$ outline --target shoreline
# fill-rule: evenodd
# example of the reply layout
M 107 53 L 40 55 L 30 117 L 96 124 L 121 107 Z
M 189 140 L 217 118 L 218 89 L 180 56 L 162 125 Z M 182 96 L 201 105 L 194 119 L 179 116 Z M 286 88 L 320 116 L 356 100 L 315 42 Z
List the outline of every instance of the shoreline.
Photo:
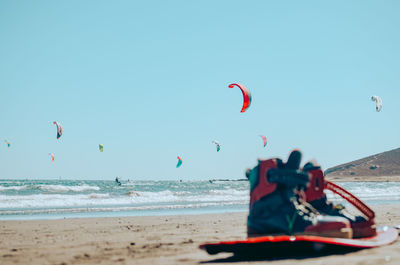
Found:
M 73 182 L 56 185 L 49 183 L 36 183 L 32 185 L 28 183 L 11 183 L 9 189 L 6 185 L 3 191 L 5 195 L 0 208 L 0 220 L 51 220 L 67 218 L 85 218 L 150 216 L 183 215 L 194 215 L 198 214 L 244 212 L 248 210 L 248 183 L 241 182 L 224 184 L 201 183 L 197 186 L 184 184 L 182 189 L 178 189 L 179 185 L 174 186 L 174 190 L 167 185 L 157 183 L 158 187 L 151 192 L 146 191 L 153 188 L 152 183 L 138 186 L 105 186 L 101 183 L 83 183 L 84 190 Z M 334 176 L 328 179 L 342 186 L 368 204 L 387 204 L 400 202 L 400 182 L 391 182 L 393 178 L 374 178 L 362 179 L 370 181 L 360 181 L 355 178 L 351 179 Z M 37 190 L 32 188 L 37 186 L 41 188 Z M 331 198 L 335 199 L 332 194 L 328 194 Z M 16 195 L 18 200 L 13 199 Z
M 161 215 L 159 212 L 153 214 L 149 213 L 148 214 L 140 213 L 142 214 L 133 215 L 125 214 L 125 212 L 119 213 L 121 212 L 113 212 L 118 214 L 110 216 L 106 216 L 104 215 L 114 214 L 111 212 L 104 212 L 99 216 L 93 216 L 83 215 L 79 216 L 73 215 L 74 216 L 56 215 L 48 216 L 45 218 L 40 215 L 31 215 L 25 219 L 19 217 L 27 217 L 23 215 L 19 215 L 15 217 L 17 218 L 2 219 L 0 215 L 0 222 L 5 221 L 3 222 L 10 221 L 54 221 L 58 220 L 89 219 L 116 218 L 133 218 L 140 217 L 138 218 L 145 217 L 165 217 L 182 216 L 211 215 L 216 214 L 216 211 L 209 211 L 205 210 L 204 212 L 192 211 L 194 212 L 180 212 L 172 211 L 172 213 L 168 213 L 169 209 L 165 209 Z M 244 213 L 248 213 L 248 205 L 243 209 L 237 209 L 229 211 L 224 211 L 218 214 L 227 214 Z
M 110 217 L 98 218 L 78 218 L 51 220 L 0 221 L 0 257 L 3 265 L 12 264 L 112 264 L 197 264 L 230 257 L 230 253 L 212 256 L 199 249 L 198 245 L 207 242 L 215 242 L 229 240 L 238 240 L 246 238 L 246 224 L 247 212 L 233 213 L 168 216 Z M 295 263 L 306 264 L 376 264 L 387 263 L 386 258 L 390 257 L 390 264 L 400 264 L 399 239 L 394 244 L 378 248 L 364 250 L 340 255 L 333 255 L 303 259 L 286 259 L 269 261 L 273 264 L 281 265 Z M 381 225 L 400 225 L 400 204 L 372 205 L 377 215 L 376 222 Z M 265 264 L 265 261 L 256 262 L 250 264 Z M 248 262 L 234 262 L 238 264 L 248 264 Z
M 332 175 L 328 175 L 327 174 L 326 179 L 333 182 L 400 182 L 400 176 L 344 176 Z
M 340 175 L 326 175 L 325 178 L 330 181 L 339 182 L 400 182 L 400 176 L 352 176 L 348 175 L 344 176 Z M 112 180 L 106 180 L 84 179 L 60 179 L 62 180 L 56 179 L 20 179 L 17 178 L 13 179 L 0 179 L 0 181 L 27 181 L 25 180 L 34 181 L 89 181 L 87 182 L 103 181 L 113 183 L 115 182 Z M 182 181 L 178 180 L 162 180 L 159 182 L 208 182 L 212 183 L 221 182 L 248 182 L 248 179 L 201 179 L 199 180 L 190 180 L 192 181 L 186 180 Z M 146 182 L 149 180 L 131 180 L 130 182 L 122 183 L 124 184 L 129 183 L 142 182 Z

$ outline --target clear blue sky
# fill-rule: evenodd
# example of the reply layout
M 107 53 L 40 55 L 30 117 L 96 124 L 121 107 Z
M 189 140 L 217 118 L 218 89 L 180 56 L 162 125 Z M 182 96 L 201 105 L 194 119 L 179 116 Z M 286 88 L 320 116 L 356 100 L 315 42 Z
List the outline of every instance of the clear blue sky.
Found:
M 133 179 L 182 179 L 243 178 L 245 169 L 256 164 L 257 158 L 286 157 L 291 149 L 300 148 L 304 153 L 304 160 L 315 158 L 325 168 L 380 152 L 400 147 L 400 33 L 400 1 L 186 1 L 6 1 L 0 1 L 0 118 L 0 178 L 51 178 L 112 179 L 116 176 Z M 227 88 L 231 82 L 244 83 L 251 91 L 254 100 L 246 113 L 240 113 L 242 98 L 240 90 Z M 381 112 L 377 113 L 370 97 L 375 94 L 381 96 L 384 104 Z M 64 136 L 56 141 L 56 129 L 52 121 L 58 121 L 64 126 Z M 259 133 L 268 136 L 268 145 L 264 150 Z M 211 140 L 218 140 L 222 145 L 221 151 L 217 153 Z M 183 166 L 176 170 L 177 154 L 183 158 Z M 48 153 L 55 153 L 55 162 L 51 163 Z M 104 144 L 104 153 L 98 151 L 98 143 Z M 8 149 L 3 139 L 8 139 L 12 145 Z

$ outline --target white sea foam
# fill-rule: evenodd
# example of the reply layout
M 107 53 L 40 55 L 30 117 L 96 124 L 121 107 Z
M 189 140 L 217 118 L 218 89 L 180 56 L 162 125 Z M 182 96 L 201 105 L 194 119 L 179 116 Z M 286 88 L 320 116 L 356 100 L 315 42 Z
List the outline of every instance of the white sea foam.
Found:
M 109 206 L 114 205 L 120 207 L 125 206 L 134 207 L 151 207 L 155 205 L 161 205 L 160 207 L 167 208 L 171 205 L 176 204 L 194 204 L 215 203 L 221 205 L 225 203 L 242 204 L 248 203 L 249 199 L 249 194 L 248 190 L 239 189 L 217 189 L 198 191 L 174 191 L 166 190 L 154 192 L 133 190 L 120 194 L 101 193 L 75 194 L 62 194 L 66 191 L 71 191 L 99 190 L 97 186 L 82 185 L 82 186 L 42 185 L 41 189 L 59 190 L 59 193 L 49 194 L 13 195 L 0 195 L 0 210 L 18 208 L 42 208 L 61 207 L 65 208 L 72 207 L 92 207 Z M 386 201 L 400 199 L 400 186 L 392 187 L 356 187 L 349 187 L 350 192 L 366 202 L 373 201 Z M 335 201 L 339 200 L 339 196 L 328 193 L 328 198 Z
M 30 187 L 26 185 L 22 185 L 20 186 L 0 186 L 0 191 L 13 190 L 22 190 L 27 189 Z
M 0 209 L 21 208 L 36 208 L 59 207 L 85 207 L 111 205 L 132 205 L 155 204 L 163 203 L 165 208 L 167 203 L 203 203 L 210 202 L 223 203 L 227 202 L 244 203 L 248 203 L 248 191 L 242 191 L 231 190 L 223 191 L 212 191 L 201 194 L 195 194 L 188 192 L 174 192 L 167 190 L 157 192 L 137 191 L 130 191 L 126 196 L 112 196 L 108 193 L 74 194 L 76 195 L 66 194 L 44 194 L 22 195 L 0 195 Z
M 216 190 L 206 191 L 202 193 L 185 191 L 178 191 L 174 192 L 167 190 L 158 192 L 154 192 L 132 191 L 128 193 L 131 197 L 133 203 L 146 203 L 169 202 L 220 202 L 241 201 L 248 202 L 248 191 L 230 189 L 227 190 Z
M 240 190 L 229 188 L 224 189 L 220 189 L 214 190 L 216 189 L 210 190 L 207 192 L 208 194 L 217 195 L 222 195 L 239 196 L 249 196 L 249 191 L 247 190 Z
M 66 192 L 70 191 L 77 192 L 81 192 L 90 190 L 94 190 L 96 191 L 100 190 L 100 187 L 96 186 L 91 186 L 86 184 L 73 186 L 59 185 L 48 185 L 42 184 L 44 185 L 39 185 L 39 188 L 42 190 L 56 192 Z
M 110 204 L 117 203 L 107 194 L 82 194 L 74 195 L 52 194 L 36 194 L 32 195 L 0 195 L 0 209 L 19 208 L 36 208 L 59 207 L 71 207 L 90 206 L 94 206 L 100 204 Z
M 86 184 L 73 186 L 61 185 L 55 185 L 41 184 L 39 185 L 31 185 L 9 186 L 0 186 L 0 191 L 13 190 L 39 190 L 51 192 L 70 192 L 68 191 L 76 192 L 80 192 L 92 190 L 98 191 L 101 188 L 97 186 L 91 186 Z
M 108 212 L 172 209 L 205 209 L 209 207 L 221 207 L 226 206 L 230 209 L 237 207 L 241 209 L 249 202 L 249 182 L 222 182 L 217 184 L 206 181 L 188 181 L 184 182 L 172 181 L 151 181 L 131 182 L 127 185 L 118 186 L 112 181 L 65 181 L 47 180 L 35 181 L 12 181 L 8 183 L 0 182 L 0 215 L 39 214 L 45 213 L 54 214 L 59 213 L 100 212 Z M 383 203 L 390 201 L 400 200 L 400 183 L 339 183 L 346 189 L 369 204 L 370 202 L 377 203 Z M 330 193 L 327 198 L 336 201 L 340 201 L 339 197 Z
M 340 185 L 342 186 L 351 193 L 363 201 L 367 202 L 388 201 L 393 201 L 400 200 L 400 185 L 394 182 L 392 186 L 391 183 L 367 182 L 362 183 L 341 183 Z M 335 201 L 342 200 L 338 195 L 327 192 L 328 199 Z

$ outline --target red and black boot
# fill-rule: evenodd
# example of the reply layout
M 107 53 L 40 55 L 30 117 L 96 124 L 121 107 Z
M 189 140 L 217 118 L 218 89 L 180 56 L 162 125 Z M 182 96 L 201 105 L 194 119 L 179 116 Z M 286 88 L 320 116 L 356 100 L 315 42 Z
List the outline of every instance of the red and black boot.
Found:
M 320 215 L 313 207 L 301 200 L 297 194 L 297 191 L 306 187 L 309 181 L 309 174 L 299 169 L 301 159 L 301 155 L 300 151 L 294 150 L 289 157 L 287 163 L 284 163 L 279 159 L 260 160 L 255 168 L 246 172 L 248 178 L 250 183 L 250 206 L 247 224 L 248 232 L 249 237 L 280 234 L 295 235 L 299 234 L 306 235 L 314 235 L 331 237 L 352 238 L 352 231 L 349 220 L 341 216 Z
M 307 172 L 310 177 L 310 180 L 304 193 L 305 200 L 315 208 L 319 212 L 324 215 L 344 217 L 350 221 L 353 232 L 353 238 L 357 238 L 370 237 L 376 235 L 376 226 L 374 220 L 375 215 L 373 211 L 356 197 L 336 184 L 326 181 L 323 172 L 319 166 L 309 162 L 303 168 L 304 172 Z M 345 208 L 341 205 L 336 205 L 328 201 L 324 190 L 331 190 L 331 191 L 341 196 L 360 210 L 364 216 L 357 215 L 353 215 L 345 211 Z

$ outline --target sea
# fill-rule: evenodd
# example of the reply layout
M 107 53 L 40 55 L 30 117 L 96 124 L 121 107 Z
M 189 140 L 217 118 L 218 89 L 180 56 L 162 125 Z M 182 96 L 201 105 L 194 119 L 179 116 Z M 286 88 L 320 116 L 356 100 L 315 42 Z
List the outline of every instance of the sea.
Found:
M 101 217 L 149 216 L 166 215 L 181 215 L 211 213 L 240 212 L 248 212 L 249 194 L 249 184 L 247 180 L 219 180 L 185 181 L 121 181 L 121 185 L 112 180 L 9 180 L 0 180 L 0 220 L 17 220 Z M 400 182 L 341 182 L 340 185 L 370 205 L 400 203 Z M 338 196 L 328 193 L 328 199 L 335 201 L 340 200 Z

